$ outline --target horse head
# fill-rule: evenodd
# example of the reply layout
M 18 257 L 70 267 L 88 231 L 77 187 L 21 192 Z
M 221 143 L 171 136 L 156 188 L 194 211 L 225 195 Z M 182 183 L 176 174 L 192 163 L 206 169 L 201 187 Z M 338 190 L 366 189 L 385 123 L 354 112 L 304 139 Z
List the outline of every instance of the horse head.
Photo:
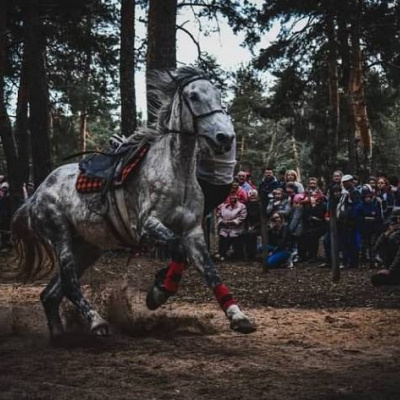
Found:
M 235 135 L 234 129 L 230 118 L 223 108 L 221 101 L 221 95 L 219 90 L 214 86 L 206 75 L 199 69 L 189 66 L 185 66 L 180 68 L 173 72 L 168 72 L 169 80 L 169 90 L 164 87 L 162 91 L 158 91 L 158 94 L 171 93 L 171 87 L 173 91 L 167 111 L 158 113 L 158 117 L 163 119 L 168 132 L 172 132 L 195 137 L 199 139 L 201 147 L 217 154 L 223 154 L 230 151 L 234 141 Z M 165 104 L 164 100 L 159 98 L 160 104 Z M 158 84 L 161 78 L 158 74 Z

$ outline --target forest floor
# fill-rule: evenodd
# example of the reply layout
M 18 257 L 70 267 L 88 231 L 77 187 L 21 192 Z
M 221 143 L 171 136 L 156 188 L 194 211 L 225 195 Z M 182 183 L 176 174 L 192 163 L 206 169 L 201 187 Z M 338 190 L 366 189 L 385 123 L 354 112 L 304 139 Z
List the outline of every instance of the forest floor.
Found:
M 110 322 L 113 333 L 110 337 L 96 338 L 87 333 L 86 326 L 68 304 L 63 305 L 63 316 L 69 332 L 61 342 L 50 343 L 39 295 L 46 281 L 24 284 L 3 278 L 0 284 L 0 399 L 136 399 L 140 400 L 155 399 L 270 399 L 379 400 L 400 398 L 400 287 L 374 289 L 369 282 L 373 269 L 342 270 L 340 283 L 332 284 L 330 270 L 318 268 L 316 264 L 302 264 L 291 270 L 284 269 L 263 273 L 258 263 L 218 263 L 221 275 L 246 311 L 258 325 L 258 331 L 250 335 L 241 335 L 230 331 L 228 322 L 195 270 L 187 270 L 179 293 L 157 312 L 150 312 L 145 307 L 145 294 L 157 270 L 166 263 L 146 258 L 133 258 L 128 262 L 125 253 L 107 253 L 83 279 L 84 292 Z M 4 255 L 0 257 L 0 267 L 5 273 L 12 260 Z

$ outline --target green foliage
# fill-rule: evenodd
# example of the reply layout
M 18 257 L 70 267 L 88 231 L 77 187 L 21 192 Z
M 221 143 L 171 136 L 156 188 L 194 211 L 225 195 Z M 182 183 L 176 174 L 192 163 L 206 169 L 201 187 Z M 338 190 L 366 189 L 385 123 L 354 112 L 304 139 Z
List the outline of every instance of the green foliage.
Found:
M 260 179 L 264 170 L 267 165 L 274 165 L 276 170 L 282 168 L 289 164 L 294 155 L 290 153 L 290 135 L 285 123 L 278 123 L 271 118 L 267 118 L 261 115 L 260 110 L 265 110 L 269 107 L 268 100 L 265 96 L 265 86 L 260 78 L 254 70 L 249 66 L 244 66 L 239 69 L 235 75 L 235 81 L 232 89 L 235 95 L 229 108 L 235 128 L 237 136 L 237 150 L 238 168 L 250 170 L 255 180 Z

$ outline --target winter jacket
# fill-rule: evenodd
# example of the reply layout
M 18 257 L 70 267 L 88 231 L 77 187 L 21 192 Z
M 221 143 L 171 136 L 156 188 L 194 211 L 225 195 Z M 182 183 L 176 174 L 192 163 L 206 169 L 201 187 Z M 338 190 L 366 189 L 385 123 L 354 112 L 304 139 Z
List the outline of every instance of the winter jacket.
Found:
M 237 237 L 243 232 L 244 228 L 244 223 L 247 216 L 247 212 L 246 207 L 243 203 L 237 202 L 232 208 L 232 204 L 222 204 L 219 208 L 217 214 L 217 224 L 219 228 L 219 235 L 226 237 Z

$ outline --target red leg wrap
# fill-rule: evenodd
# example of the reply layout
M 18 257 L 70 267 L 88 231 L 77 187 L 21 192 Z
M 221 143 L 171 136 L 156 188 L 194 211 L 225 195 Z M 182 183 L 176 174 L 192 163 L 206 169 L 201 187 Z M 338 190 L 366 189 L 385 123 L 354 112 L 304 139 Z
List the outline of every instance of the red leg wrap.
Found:
M 237 304 L 236 299 L 234 299 L 232 295 L 231 295 L 227 286 L 222 284 L 220 284 L 215 287 L 214 292 L 217 300 L 222 309 L 225 311 L 232 305 L 233 305 Z
M 176 293 L 179 287 L 180 282 L 184 268 L 184 264 L 183 262 L 179 262 L 171 261 L 168 266 L 168 270 L 166 274 L 163 286 L 168 292 L 172 293 Z

